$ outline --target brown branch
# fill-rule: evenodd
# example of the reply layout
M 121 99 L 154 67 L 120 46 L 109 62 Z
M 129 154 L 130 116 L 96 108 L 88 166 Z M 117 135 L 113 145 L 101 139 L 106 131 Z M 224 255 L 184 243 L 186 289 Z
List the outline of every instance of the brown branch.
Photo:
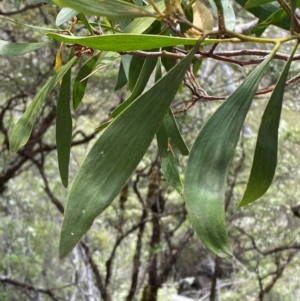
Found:
M 4 277 L 0 277 L 0 283 L 12 285 L 21 289 L 23 289 L 36 292 L 37 293 L 41 293 L 49 296 L 51 299 L 55 301 L 59 301 L 59 300 L 53 293 L 51 289 L 45 289 L 39 288 L 27 283 L 21 282 L 8 278 Z
M 28 4 L 18 10 L 6 11 L 4 11 L 0 10 L 0 15 L 7 16 L 18 14 L 26 11 L 32 9 L 39 8 L 45 4 L 43 3 L 36 3 L 32 4 Z

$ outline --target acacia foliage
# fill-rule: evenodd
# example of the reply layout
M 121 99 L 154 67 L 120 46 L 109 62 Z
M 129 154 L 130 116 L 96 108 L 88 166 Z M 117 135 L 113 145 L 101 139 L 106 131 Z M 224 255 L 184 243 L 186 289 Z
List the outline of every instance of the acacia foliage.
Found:
M 298 46 L 300 27 L 295 11 L 298 1 L 280 1 L 280 5 L 275 1 L 234 1 L 259 18 L 259 22 L 240 33 L 234 32 L 235 14 L 231 1 L 211 1 L 212 9 L 203 11 L 196 1 L 145 1 L 99 0 L 87 1 L 55 0 L 55 4 L 63 7 L 56 19 L 56 28 L 48 29 L 47 38 L 61 42 L 56 58 L 56 74 L 47 81 L 37 94 L 30 105 L 14 127 L 10 136 L 10 148 L 15 153 L 28 141 L 43 101 L 56 84 L 61 83 L 61 90 L 58 98 L 56 123 L 57 129 L 56 140 L 60 173 L 63 185 L 67 187 L 72 127 L 70 102 L 76 110 L 83 99 L 88 80 L 94 71 L 108 64 L 114 64 L 119 57 L 119 73 L 116 90 L 128 84 L 132 94 L 111 113 L 111 120 L 99 127 L 103 132 L 80 167 L 70 189 L 60 240 L 60 258 L 65 257 L 76 245 L 91 226 L 95 218 L 107 208 L 118 194 L 141 160 L 156 134 L 162 161 L 162 170 L 167 181 L 178 191 L 183 194 L 190 220 L 197 234 L 205 246 L 220 257 L 231 255 L 231 247 L 227 236 L 224 200 L 226 179 L 243 124 L 254 96 L 262 91 L 257 91 L 261 79 L 271 60 L 276 57 L 279 48 L 283 43 L 294 41 L 293 51 L 285 57 L 286 63 L 271 95 L 260 124 L 254 158 L 248 184 L 239 206 L 247 205 L 261 197 L 272 183 L 277 163 L 278 130 L 284 90 L 292 61 Z M 248 42 L 271 44 L 272 48 L 243 82 L 224 102 L 207 121 L 200 131 L 190 152 L 187 148 L 176 123 L 171 107 L 172 101 L 186 76 L 191 81 L 194 100 L 208 99 L 209 95 L 192 83 L 204 57 L 211 57 L 225 61 L 223 56 L 214 56 L 214 51 L 218 43 L 244 43 Z M 22 44 L 0 41 L 0 55 L 22 55 L 44 46 L 43 42 Z M 260 36 L 270 24 L 289 30 L 286 36 L 278 38 Z M 183 184 L 179 172 L 179 155 L 189 156 Z M 74 81 L 70 79 L 70 70 L 77 61 L 84 61 Z M 205 22 L 213 13 L 218 16 L 214 30 L 209 29 Z M 155 67 L 155 83 L 143 93 Z M 63 52 L 69 52 L 69 60 L 62 66 Z M 232 59 L 233 63 L 242 64 L 240 60 Z M 64 24 L 70 20 L 70 24 L 66 29 Z M 90 16 L 97 16 L 97 22 Z M 107 53 L 111 54 L 107 60 Z

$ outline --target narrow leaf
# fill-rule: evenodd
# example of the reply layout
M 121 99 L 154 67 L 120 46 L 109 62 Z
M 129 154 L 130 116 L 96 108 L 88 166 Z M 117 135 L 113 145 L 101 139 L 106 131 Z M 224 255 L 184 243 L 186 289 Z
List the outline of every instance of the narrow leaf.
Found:
M 114 88 L 114 91 L 116 91 L 120 89 L 126 85 L 128 81 L 127 80 L 126 74 L 124 68 L 122 61 L 121 61 L 119 66 L 119 70 L 116 84 Z
M 111 116 L 114 118 L 117 116 L 129 106 L 144 90 L 155 67 L 157 60 L 157 58 L 147 58 L 144 63 L 139 76 L 131 94 L 125 101 L 112 112 Z M 133 64 L 134 60 L 133 58 L 132 62 Z
M 58 14 L 55 21 L 56 26 L 59 26 L 66 22 L 70 20 L 79 13 L 75 10 L 68 8 L 62 8 Z
M 12 132 L 10 136 L 10 142 L 9 140 L 10 147 L 11 152 L 17 152 L 19 148 L 27 143 L 31 134 L 34 123 L 38 115 L 45 97 L 46 97 L 61 79 L 72 66 L 75 62 L 77 58 L 73 57 L 67 64 L 61 68 L 61 70 L 48 80 L 46 84 L 41 88 L 31 103 L 28 107 L 25 112 L 14 127 Z
M 48 42 L 30 43 L 17 43 L 0 40 L 0 56 L 8 56 L 6 57 L 13 56 L 19 56 L 36 50 L 48 44 Z
M 225 184 L 228 171 L 240 133 L 241 129 L 263 73 L 265 69 L 268 65 L 274 54 L 274 52 L 265 59 L 227 99 L 208 120 L 202 128 L 198 136 L 195 141 L 190 153 L 185 176 L 184 191 L 186 206 L 190 220 L 197 234 L 205 246 L 211 251 L 220 257 L 224 257 L 231 254 L 231 250 L 227 235 L 224 205 Z
M 77 75 L 74 82 L 73 93 L 73 106 L 75 110 L 78 108 L 84 96 L 87 84 L 89 79 L 88 75 L 90 75 L 94 68 L 101 54 L 101 52 L 100 52 L 91 58 L 82 66 Z
M 196 46 L 185 58 L 146 92 L 139 97 L 120 115 L 112 122 L 100 137 L 91 150 L 77 174 L 72 185 L 68 199 L 61 233 L 60 244 L 60 258 L 65 257 L 75 246 L 91 226 L 95 218 L 108 207 L 128 180 L 131 175 L 144 155 L 160 125 L 192 60 L 196 50 Z
M 124 51 L 145 50 L 158 48 L 162 47 L 182 45 L 193 45 L 197 42 L 197 38 L 189 38 L 177 37 L 165 36 L 142 34 L 116 34 L 96 36 L 83 37 L 79 37 L 64 35 L 53 33 L 47 33 L 47 37 L 60 41 L 73 44 L 78 44 L 90 47 L 94 49 L 105 51 L 113 51 L 120 52 Z M 207 39 L 201 44 L 212 44 L 220 42 L 220 39 Z
M 177 158 L 173 152 L 170 144 L 170 140 L 167 133 L 165 123 L 165 118 L 159 129 L 157 133 L 157 140 L 161 162 L 161 166 L 162 172 L 167 182 L 182 196 L 183 191 L 183 187 L 182 182 L 180 178 L 180 174 L 181 168 L 179 163 L 179 159 Z
M 62 183 L 66 187 L 68 186 L 69 168 L 70 154 L 72 135 L 72 119 L 70 107 L 71 87 L 71 67 L 63 77 L 63 78 L 57 103 L 56 120 L 56 140 L 58 160 L 59 170 Z
M 179 130 L 176 120 L 171 109 L 170 108 L 164 119 L 164 122 L 166 130 L 172 142 L 178 149 L 182 155 L 187 156 L 189 155 L 189 150 L 184 141 Z
M 133 18 L 151 16 L 155 16 L 154 14 L 142 8 L 130 3 L 120 0 L 88 0 L 88 4 L 86 0 L 54 0 L 55 3 L 60 6 L 69 7 L 82 13 L 91 15 L 104 16 L 111 19 Z
M 276 2 L 276 0 L 248 0 L 245 5 L 245 8 L 248 8 L 246 9 L 256 7 L 264 4 L 272 2 Z
M 125 33 L 143 33 L 155 22 L 156 18 L 146 17 L 144 18 L 138 18 L 133 20 L 123 31 Z M 165 9 L 165 4 L 163 0 L 160 1 L 155 4 L 160 11 L 164 11 Z M 153 13 L 154 13 L 154 10 L 152 5 L 148 5 L 150 6 L 145 7 L 145 10 L 149 11 Z
M 290 57 L 285 66 L 283 71 L 276 84 L 263 115 L 259 130 L 252 168 L 246 190 L 238 207 L 244 206 L 260 198 L 268 189 L 272 182 L 274 176 L 277 163 L 278 136 L 278 132 L 281 112 L 284 92 L 285 85 L 288 75 L 290 66 L 297 47 L 295 47 Z

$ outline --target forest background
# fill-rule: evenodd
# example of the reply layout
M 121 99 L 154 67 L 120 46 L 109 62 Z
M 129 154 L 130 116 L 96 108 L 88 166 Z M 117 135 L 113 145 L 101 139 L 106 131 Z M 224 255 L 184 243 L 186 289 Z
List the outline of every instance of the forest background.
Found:
M 0 132 L 0 218 L 0 300 L 9 301 L 18 300 L 139 300 L 143 301 L 166 300 L 246 300 L 300 300 L 299 182 L 300 176 L 298 161 L 300 157 L 298 83 L 299 64 L 297 51 L 289 71 L 290 83 L 285 90 L 279 133 L 277 170 L 270 189 L 257 203 L 237 209 L 247 183 L 251 168 L 258 130 L 263 112 L 269 98 L 268 89 L 276 84 L 284 65 L 283 57 L 291 52 L 292 43 L 285 43 L 280 49 L 282 56 L 270 63 L 259 86 L 261 93 L 255 97 L 243 126 L 227 180 L 225 198 L 228 233 L 233 255 L 230 259 L 217 257 L 203 246 L 190 224 L 182 196 L 168 184 L 162 171 L 157 142 L 153 141 L 139 165 L 110 207 L 104 211 L 81 241 L 67 257 L 60 262 L 58 253 L 60 231 L 68 193 L 61 183 L 56 148 L 56 109 L 60 91 L 60 83 L 48 94 L 43 104 L 28 143 L 15 154 L 9 151 L 9 138 L 14 125 L 46 82 L 59 68 L 60 58 L 65 65 L 73 47 L 65 47 L 63 53 L 60 42 L 50 40 L 44 35 L 52 29 L 63 32 L 74 24 L 73 14 L 59 14 L 61 8 L 48 1 L 43 2 L 2 0 L 0 4 L 0 56 Z M 224 96 L 232 94 L 270 49 L 269 45 L 251 42 L 246 43 L 219 44 L 214 51 L 219 51 L 218 57 L 201 58 L 200 71 L 188 72 L 172 104 L 178 126 L 190 150 L 201 127 L 223 102 Z M 142 57 L 131 53 L 102 51 L 94 67 L 95 72 L 89 77 L 83 100 L 77 110 L 72 109 L 72 137 L 69 173 L 71 182 L 79 167 L 101 133 L 96 129 L 109 120 L 114 109 L 128 98 L 133 88 L 120 82 L 120 57 L 132 55 L 137 71 Z M 266 20 L 242 8 L 246 1 L 229 1 L 234 14 L 230 22 L 234 24 L 234 31 L 246 34 L 252 30 L 257 36 L 274 37 L 285 36 L 290 25 L 286 26 L 284 16 L 269 20 L 263 29 L 256 26 Z M 3 41 L 18 43 L 48 42 L 41 48 L 18 56 L 4 48 Z M 110 22 L 100 18 L 88 17 L 95 30 L 109 31 L 111 26 L 120 31 L 128 25 L 128 20 Z M 89 48 L 81 49 L 80 60 L 72 69 L 73 81 L 85 62 L 99 52 L 89 53 Z M 164 75 L 177 61 L 171 57 L 161 57 Z M 179 174 L 182 181 L 187 158 L 183 156 L 179 158 L 181 168 Z M 226 52 L 239 52 L 239 64 L 232 62 Z M 278 2 L 266 1 L 262 8 L 282 8 Z M 76 30 L 76 35 L 87 35 L 87 29 L 79 26 Z M 154 84 L 155 77 L 154 73 L 149 79 L 146 90 Z M 165 49 L 178 55 L 183 48 Z M 242 50 L 253 50 L 251 56 L 243 54 Z M 214 27 L 218 27 L 218 20 L 214 13 Z M 212 98 L 199 96 L 199 90 Z M 170 27 L 175 36 L 178 29 Z M 213 13 L 210 3 L 204 2 Z M 185 8 L 189 1 L 182 1 Z

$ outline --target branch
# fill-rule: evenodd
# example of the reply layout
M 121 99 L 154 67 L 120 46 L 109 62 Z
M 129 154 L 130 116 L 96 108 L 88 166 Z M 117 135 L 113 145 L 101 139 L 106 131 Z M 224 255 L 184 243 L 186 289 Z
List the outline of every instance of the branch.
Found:
M 33 291 L 37 293 L 41 293 L 49 296 L 52 300 L 56 301 L 60 301 L 59 300 L 53 293 L 51 289 L 46 289 L 38 288 L 30 284 L 21 282 L 8 278 L 4 277 L 0 277 L 0 282 L 5 284 L 9 284 L 15 286 L 19 288 L 24 289 L 31 291 Z
M 43 3 L 37 3 L 33 4 L 28 4 L 18 10 L 6 11 L 2 11 L 0 8 L 0 15 L 7 16 L 18 14 L 26 11 L 32 9 L 39 8 L 45 4 Z

